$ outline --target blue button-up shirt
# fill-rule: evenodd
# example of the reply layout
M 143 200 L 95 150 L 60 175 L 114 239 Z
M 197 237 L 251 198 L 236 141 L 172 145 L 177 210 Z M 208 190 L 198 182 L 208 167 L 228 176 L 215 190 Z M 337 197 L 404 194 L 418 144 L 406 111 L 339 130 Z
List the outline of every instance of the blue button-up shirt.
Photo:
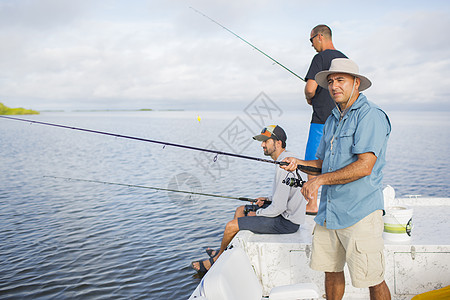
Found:
M 332 172 L 340 169 L 356 161 L 357 155 L 369 152 L 374 153 L 377 158 L 371 174 L 350 183 L 339 185 L 323 185 L 322 190 L 319 209 L 315 222 L 323 226 L 326 219 L 326 227 L 330 229 L 340 229 L 348 227 L 354 224 L 376 210 L 384 209 L 384 203 L 382 191 L 382 169 L 385 164 L 385 154 L 391 127 L 388 117 L 379 107 L 368 101 L 364 95 L 360 94 L 358 98 L 340 121 L 340 111 L 335 107 L 324 125 L 324 132 L 316 156 L 323 161 L 322 173 Z

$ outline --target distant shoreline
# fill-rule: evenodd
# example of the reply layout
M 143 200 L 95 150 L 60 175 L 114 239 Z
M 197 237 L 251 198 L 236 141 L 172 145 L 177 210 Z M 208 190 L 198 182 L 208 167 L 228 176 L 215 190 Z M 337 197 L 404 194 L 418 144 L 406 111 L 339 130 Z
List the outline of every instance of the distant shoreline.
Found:
M 150 111 L 186 111 L 183 109 L 78 109 L 76 110 L 41 110 L 41 112 L 131 112 Z
M 39 114 L 39 112 L 31 109 L 19 108 L 10 108 L 6 106 L 2 103 L 0 103 L 0 115 L 24 115 Z
M 0 102 L 0 115 L 23 115 L 40 114 L 40 112 L 130 112 L 165 111 L 186 111 L 183 109 L 151 109 L 147 108 L 137 109 L 86 109 L 66 110 L 60 109 L 50 110 L 52 109 L 38 111 L 30 109 L 20 108 L 11 108 L 7 106 Z

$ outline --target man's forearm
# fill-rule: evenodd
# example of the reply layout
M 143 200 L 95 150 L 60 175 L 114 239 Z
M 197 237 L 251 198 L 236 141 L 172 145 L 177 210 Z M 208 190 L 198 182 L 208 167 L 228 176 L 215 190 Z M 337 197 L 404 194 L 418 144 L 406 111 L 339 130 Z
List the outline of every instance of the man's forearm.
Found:
M 314 80 L 310 79 L 308 79 L 304 90 L 305 97 L 307 101 L 308 104 L 312 105 L 312 99 L 315 95 L 316 90 L 318 85 L 317 84 Z
M 331 185 L 346 184 L 357 180 L 371 174 L 374 165 L 376 161 L 376 156 L 372 153 L 365 153 L 358 156 L 358 160 L 348 165 L 341 169 L 331 172 L 322 174 L 317 178 L 321 185 Z

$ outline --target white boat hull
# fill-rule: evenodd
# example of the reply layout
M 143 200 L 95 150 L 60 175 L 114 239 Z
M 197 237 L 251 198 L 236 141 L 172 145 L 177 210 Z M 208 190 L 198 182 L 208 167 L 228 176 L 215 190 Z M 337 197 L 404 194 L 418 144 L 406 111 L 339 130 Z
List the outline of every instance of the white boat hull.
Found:
M 413 219 L 414 223 L 410 241 L 396 242 L 385 240 L 385 247 L 386 269 L 385 278 L 392 295 L 392 299 L 410 299 L 415 295 L 434 290 L 450 285 L 450 236 L 449 232 L 450 224 L 450 198 L 405 198 L 403 199 L 388 200 L 386 206 L 403 204 L 414 207 Z M 318 287 L 320 295 L 324 295 L 324 273 L 311 270 L 309 264 L 311 248 L 311 235 L 314 224 L 313 217 L 307 217 L 306 223 L 295 234 L 281 235 L 254 234 L 248 231 L 240 231 L 230 244 L 234 247 L 243 249 L 247 255 L 262 288 L 262 295 L 268 297 L 274 287 L 304 283 L 313 283 Z M 347 269 L 345 269 L 346 279 L 346 286 L 344 299 L 369 299 L 368 289 L 353 288 Z M 208 278 L 208 273 L 204 278 Z

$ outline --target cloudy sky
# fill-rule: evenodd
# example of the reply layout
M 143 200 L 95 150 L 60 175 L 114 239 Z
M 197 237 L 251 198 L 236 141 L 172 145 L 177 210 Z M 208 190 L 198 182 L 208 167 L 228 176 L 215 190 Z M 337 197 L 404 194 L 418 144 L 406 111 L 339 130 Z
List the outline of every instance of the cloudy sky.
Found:
M 242 108 L 262 91 L 279 103 L 309 110 L 303 98 L 304 83 L 226 31 L 189 8 L 196 8 L 235 32 L 303 77 L 315 52 L 308 39 L 312 27 L 323 22 L 332 28 L 334 45 L 359 64 L 361 72 L 373 80 L 373 87 L 366 92 L 369 99 L 383 106 L 425 109 L 450 108 L 450 42 L 448 31 L 450 27 L 450 1 L 443 0 L 415 1 L 290 1 L 258 0 L 222 1 L 200 0 L 185 1 L 127 0 L 0 0 L 0 101 L 8 106 L 38 109 L 102 109 L 171 108 L 211 110 L 226 107 Z

